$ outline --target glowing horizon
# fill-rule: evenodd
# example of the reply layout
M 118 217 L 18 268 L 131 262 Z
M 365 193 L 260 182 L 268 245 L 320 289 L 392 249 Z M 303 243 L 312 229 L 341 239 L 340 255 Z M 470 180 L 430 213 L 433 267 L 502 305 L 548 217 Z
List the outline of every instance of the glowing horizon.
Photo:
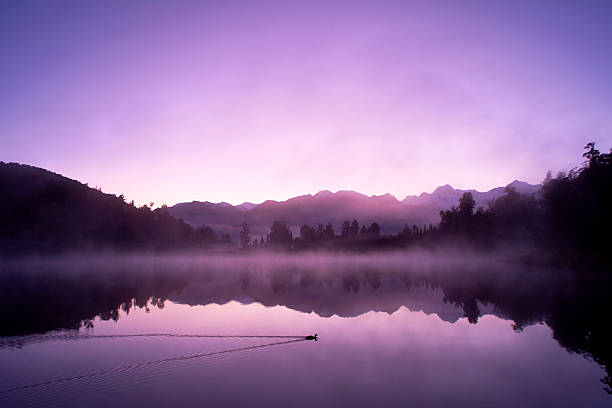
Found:
M 603 152 L 612 145 L 612 80 L 612 55 L 607 51 L 612 37 L 612 7 L 608 2 L 517 4 L 402 2 L 312 2 L 290 5 L 285 2 L 235 2 L 220 4 L 190 1 L 168 4 L 147 1 L 102 3 L 22 1 L 0 6 L 0 90 L 0 160 L 35 165 L 141 203 L 172 204 L 193 200 L 230 203 L 278 201 L 323 190 L 353 190 L 370 196 L 390 193 L 400 200 L 448 184 L 456 188 L 484 191 L 518 180 L 539 184 L 547 172 L 577 167 L 584 144 L 593 140 Z

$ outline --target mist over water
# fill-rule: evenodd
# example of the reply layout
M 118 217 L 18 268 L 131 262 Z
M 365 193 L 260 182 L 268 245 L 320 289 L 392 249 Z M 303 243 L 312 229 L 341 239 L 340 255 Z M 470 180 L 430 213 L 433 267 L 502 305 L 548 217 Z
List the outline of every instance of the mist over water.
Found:
M 368 254 L 190 254 L 163 256 L 147 254 L 46 257 L 5 260 L 1 263 L 0 279 L 2 322 L 0 330 L 0 401 L 3 405 L 62 406 L 144 405 L 174 406 L 179 396 L 186 406 L 205 400 L 214 405 L 325 406 L 373 404 L 443 406 L 450 404 L 484 406 L 550 405 L 571 407 L 588 400 L 591 406 L 605 406 L 611 397 L 604 391 L 609 349 L 606 312 L 610 301 L 596 288 L 580 284 L 571 270 L 512 263 L 516 252 L 489 253 L 417 250 Z M 305 341 L 305 336 L 317 333 L 320 341 Z

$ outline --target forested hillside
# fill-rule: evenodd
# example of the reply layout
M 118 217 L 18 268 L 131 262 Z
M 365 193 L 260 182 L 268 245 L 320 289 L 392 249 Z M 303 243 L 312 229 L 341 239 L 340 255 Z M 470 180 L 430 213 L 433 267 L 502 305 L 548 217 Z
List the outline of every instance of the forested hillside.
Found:
M 43 169 L 20 164 L 0 162 L 0 253 L 11 254 L 32 252 L 51 253 L 70 250 L 105 249 L 133 250 L 138 249 L 150 249 L 154 250 L 204 246 L 216 241 L 215 233 L 208 227 L 194 228 L 182 221 L 171 216 L 165 207 L 153 210 L 147 205 L 138 208 L 132 203 L 126 203 L 123 197 L 105 193 L 81 183 Z

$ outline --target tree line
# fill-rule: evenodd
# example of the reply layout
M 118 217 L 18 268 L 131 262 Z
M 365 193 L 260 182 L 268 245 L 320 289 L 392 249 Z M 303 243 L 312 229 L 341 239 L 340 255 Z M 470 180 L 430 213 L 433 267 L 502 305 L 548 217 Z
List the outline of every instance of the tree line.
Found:
M 398 234 L 382 234 L 380 224 L 361 225 L 357 220 L 344 220 L 338 234 L 331 223 L 300 226 L 298 235 L 294 237 L 292 231 L 284 221 L 274 221 L 268 235 L 252 238 L 247 223 L 242 224 L 239 246 L 242 250 L 253 250 L 269 248 L 293 251 L 320 249 L 343 250 L 395 249 L 416 246 L 429 248 L 441 246 L 449 246 L 487 250 L 498 248 L 521 246 L 532 249 L 532 260 L 580 265 L 601 265 L 610 263 L 606 254 L 609 239 L 604 235 L 612 230 L 612 153 L 602 153 L 596 149 L 594 143 L 587 143 L 583 156 L 586 160 L 582 167 L 559 173 L 554 178 L 549 171 L 539 192 L 531 195 L 521 194 L 511 187 L 507 187 L 504 195 L 489 203 L 488 208 L 477 207 L 472 194 L 466 191 L 459 200 L 458 205 L 440 212 L 440 221 L 438 225 L 407 225 Z

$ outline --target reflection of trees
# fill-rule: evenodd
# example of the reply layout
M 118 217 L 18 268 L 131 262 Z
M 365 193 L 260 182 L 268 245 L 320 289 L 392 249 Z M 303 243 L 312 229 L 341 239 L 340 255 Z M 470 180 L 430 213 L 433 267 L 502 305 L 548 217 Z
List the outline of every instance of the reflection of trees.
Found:
M 92 328 L 94 319 L 98 317 L 103 320 L 118 320 L 122 312 L 128 314 L 134 307 L 147 309 L 151 306 L 163 308 L 165 299 L 171 293 L 180 289 L 187 282 L 182 279 L 177 279 L 167 274 L 145 274 L 134 272 L 115 272 L 111 270 L 98 274 L 66 274 L 56 271 L 47 274 L 5 273 L 0 281 L 0 291 L 4 294 L 0 304 L 0 311 L 3 323 L 0 327 L 0 336 L 11 336 L 45 332 L 50 330 L 65 329 Z
M 412 308 L 413 293 L 420 288 L 433 294 L 425 307 L 429 313 L 435 313 L 446 303 L 458 307 L 470 323 L 477 323 L 483 304 L 492 307 L 495 315 L 512 321 L 517 332 L 532 324 L 545 323 L 552 329 L 554 339 L 568 351 L 584 355 L 608 369 L 608 376 L 602 381 L 610 388 L 611 349 L 612 339 L 607 312 L 612 309 L 612 301 L 608 296 L 610 283 L 603 278 L 584 279 L 567 272 L 498 264 L 492 265 L 461 267 L 417 268 L 364 265 L 308 267 L 298 262 L 257 264 L 246 262 L 237 265 L 233 263 L 193 267 L 144 267 L 122 268 L 106 267 L 84 273 L 79 268 L 46 267 L 47 273 L 30 272 L 24 269 L 2 270 L 0 285 L 3 297 L 0 301 L 0 312 L 3 318 L 0 335 L 9 336 L 38 333 L 56 329 L 73 329 L 91 327 L 95 318 L 118 320 L 122 314 L 128 314 L 135 308 L 163 308 L 166 299 L 191 304 L 225 303 L 231 300 L 251 299 L 264 305 L 283 305 L 298 311 L 315 312 L 321 316 L 355 316 L 370 310 L 392 312 L 403 306 Z
M 342 278 L 342 283 L 344 291 L 347 292 L 351 291 L 351 290 L 356 293 L 360 290 L 360 282 L 358 277 L 356 273 L 354 272 L 348 272 L 350 273 L 345 273 Z
M 612 394 L 612 329 L 610 325 L 609 311 L 612 310 L 612 300 L 610 299 L 608 287 L 604 286 L 599 282 L 579 282 L 570 299 L 560 299 L 555 308 L 546 318 L 546 322 L 553 330 L 553 337 L 565 348 L 569 351 L 581 354 L 606 368 L 607 375 L 602 381 L 606 386 L 607 392 Z
M 513 320 L 513 327 L 518 333 L 526 326 L 537 323 L 546 323 L 552 330 L 554 339 L 568 351 L 580 354 L 591 359 L 606 369 L 607 375 L 602 381 L 606 386 L 606 391 L 612 393 L 611 383 L 612 363 L 612 329 L 609 324 L 608 310 L 612 310 L 612 301 L 609 296 L 610 284 L 607 280 L 579 279 L 569 274 L 562 280 L 557 276 L 547 279 L 536 276 L 529 279 L 524 271 L 518 271 L 514 280 L 508 281 L 503 285 L 499 284 L 497 279 L 476 276 L 466 281 L 445 280 L 437 282 L 445 293 L 445 300 L 463 307 L 466 316 L 471 323 L 476 323 L 479 315 L 477 301 L 494 306 L 498 316 Z

